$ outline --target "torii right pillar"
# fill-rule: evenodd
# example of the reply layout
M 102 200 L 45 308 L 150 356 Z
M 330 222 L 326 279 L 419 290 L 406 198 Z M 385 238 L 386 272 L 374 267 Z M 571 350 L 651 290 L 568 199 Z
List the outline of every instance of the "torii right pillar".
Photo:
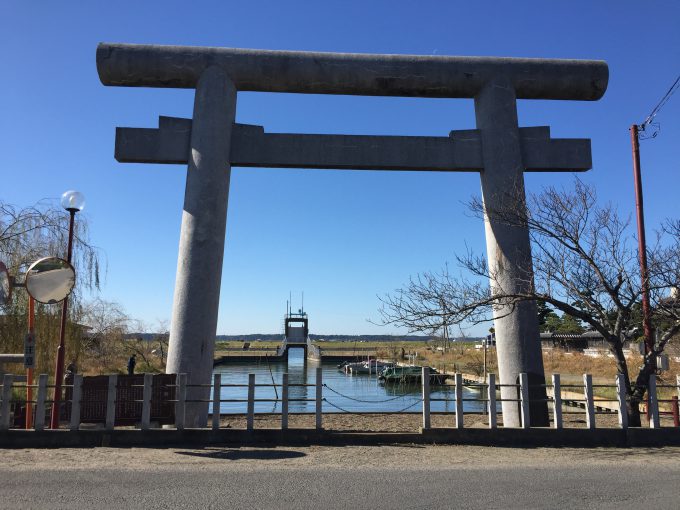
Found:
M 525 226 L 513 224 L 502 217 L 503 211 L 524 211 L 526 206 L 524 179 L 525 166 L 522 157 L 514 85 L 502 77 L 487 83 L 475 97 L 476 128 L 481 132 L 483 165 L 481 180 L 488 262 L 492 289 L 500 289 L 509 294 L 523 294 L 533 286 L 533 272 L 529 232 Z M 501 391 L 503 423 L 506 428 L 522 426 L 519 402 L 511 401 L 519 398 L 519 390 L 511 386 L 519 383 L 519 374 L 525 371 L 529 376 L 530 426 L 550 426 L 546 401 L 545 380 L 536 303 L 532 301 L 523 301 L 514 305 L 513 309 L 498 305 L 494 307 L 494 322 Z

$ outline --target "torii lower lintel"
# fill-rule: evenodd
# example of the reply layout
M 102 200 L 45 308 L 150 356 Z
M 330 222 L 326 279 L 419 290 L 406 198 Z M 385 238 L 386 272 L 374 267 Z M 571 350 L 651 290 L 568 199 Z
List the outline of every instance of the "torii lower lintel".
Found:
M 262 126 L 237 124 L 232 129 L 230 162 L 233 167 L 241 167 L 377 170 L 432 171 L 482 171 L 483 163 L 480 130 L 451 131 L 448 137 L 408 136 L 326 135 L 266 133 Z M 115 159 L 122 163 L 139 163 L 184 164 L 188 163 L 192 119 L 159 117 L 159 128 L 116 128 Z M 551 139 L 549 127 L 528 127 L 519 129 L 522 160 L 526 171 L 533 172 L 587 171 L 592 167 L 590 139 Z

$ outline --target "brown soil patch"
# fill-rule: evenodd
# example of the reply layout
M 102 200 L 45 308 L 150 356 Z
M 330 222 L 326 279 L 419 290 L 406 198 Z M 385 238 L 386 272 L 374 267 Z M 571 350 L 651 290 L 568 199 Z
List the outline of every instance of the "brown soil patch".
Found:
M 377 413 L 363 414 L 326 413 L 322 419 L 322 425 L 325 430 L 377 432 L 418 432 L 422 424 L 422 415 L 417 413 L 387 414 Z M 273 415 L 263 414 L 254 416 L 254 429 L 276 429 L 281 427 L 281 415 Z M 315 429 L 315 414 L 290 414 L 288 428 Z M 569 410 L 563 417 L 564 428 L 586 428 L 585 414 Z M 431 427 L 436 428 L 455 428 L 455 414 L 432 414 L 431 419 Z M 246 429 L 246 415 L 228 415 L 221 418 L 221 427 L 225 428 Z M 488 428 L 488 417 L 480 414 L 466 414 L 464 418 L 464 428 Z M 618 417 L 614 414 L 597 414 L 596 419 L 596 427 L 601 428 L 618 428 Z M 662 420 L 662 426 L 667 427 L 672 426 L 672 419 L 665 416 Z M 502 426 L 502 417 L 499 415 L 498 426 Z

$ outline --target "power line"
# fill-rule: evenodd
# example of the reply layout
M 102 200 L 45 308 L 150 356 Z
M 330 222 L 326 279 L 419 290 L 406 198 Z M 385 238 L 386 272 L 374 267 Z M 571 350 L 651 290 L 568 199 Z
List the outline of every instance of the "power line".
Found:
M 660 101 L 657 104 L 646 118 L 644 122 L 639 126 L 640 130 L 644 131 L 647 126 L 651 125 L 654 118 L 667 103 L 672 95 L 680 88 L 680 74 L 678 76 L 670 88 Z

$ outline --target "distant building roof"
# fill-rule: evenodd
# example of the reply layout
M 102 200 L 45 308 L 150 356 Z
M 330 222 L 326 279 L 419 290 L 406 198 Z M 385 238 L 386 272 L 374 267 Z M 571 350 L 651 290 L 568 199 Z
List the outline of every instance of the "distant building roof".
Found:
M 549 332 L 540 333 L 541 340 L 556 339 L 572 340 L 583 339 L 590 340 L 605 339 L 599 332 L 595 331 L 588 331 L 581 334 Z

